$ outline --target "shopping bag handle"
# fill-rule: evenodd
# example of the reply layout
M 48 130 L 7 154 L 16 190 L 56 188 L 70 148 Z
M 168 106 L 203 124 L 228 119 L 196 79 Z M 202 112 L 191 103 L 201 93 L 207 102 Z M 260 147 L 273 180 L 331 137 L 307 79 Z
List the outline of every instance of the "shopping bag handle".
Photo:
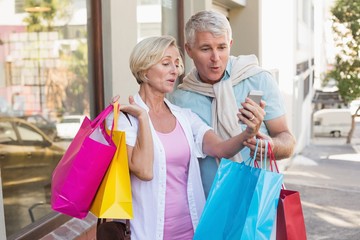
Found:
M 117 129 L 118 122 L 119 110 L 119 103 L 117 101 L 112 104 L 113 106 L 113 111 L 114 115 L 113 116 L 113 120 L 111 129 L 110 133 L 111 139 L 113 135 L 113 130 L 116 129 Z
M 110 105 L 103 110 L 91 123 L 91 127 L 94 128 L 98 127 L 112 111 L 114 107 L 111 103 Z
M 274 153 L 272 150 L 270 143 L 268 143 L 268 149 L 270 157 L 270 165 L 271 171 L 274 171 L 273 166 L 275 166 L 275 169 L 278 174 L 279 172 L 278 167 L 276 161 Z
M 263 155 L 263 151 L 262 148 L 263 142 L 264 141 L 260 139 L 256 139 L 257 144 L 256 145 L 257 147 L 260 141 L 260 167 L 256 160 L 254 160 L 254 166 L 258 168 L 263 168 L 263 166 L 262 162 L 264 161 L 264 169 L 267 169 L 267 164 L 268 146 L 268 140 L 264 140 L 265 146 L 265 151 Z M 255 152 L 254 154 L 256 159 L 257 148 L 255 148 Z M 264 155 L 264 160 L 263 158 Z
M 279 171 L 274 153 L 272 150 L 270 142 L 268 140 L 264 140 L 265 144 L 265 151 L 264 155 L 265 165 L 265 170 L 266 168 L 267 157 L 269 154 L 270 159 L 269 161 L 270 167 L 270 171 L 273 172 L 279 173 Z M 257 139 L 256 141 L 257 141 L 254 155 L 253 160 L 254 158 L 254 166 L 258 168 L 263 168 L 262 167 L 262 140 Z M 260 151 L 261 157 L 260 156 L 261 162 L 261 167 L 260 167 L 258 163 L 255 159 L 256 159 L 256 155 L 258 143 L 260 140 L 260 147 L 261 147 Z M 284 183 L 282 183 L 282 189 L 286 189 Z M 275 169 L 274 171 L 273 167 L 274 165 Z
M 250 156 L 247 160 L 244 161 L 245 164 L 252 167 L 257 166 L 258 168 L 258 162 L 257 164 L 256 159 L 258 147 L 259 142 L 257 138 L 256 141 L 255 149 L 253 157 Z
M 257 149 L 255 149 L 256 151 L 254 153 L 255 157 L 254 162 L 254 167 L 259 168 L 263 168 L 263 163 L 262 165 L 263 159 L 262 144 L 263 144 L 261 140 L 257 139 L 256 140 L 257 146 L 260 142 L 260 166 L 259 164 L 256 160 L 256 157 Z M 265 154 L 265 156 L 265 170 L 266 168 L 266 161 L 267 159 Z
M 273 152 L 269 141 L 264 139 L 265 145 L 265 152 L 266 153 L 262 154 L 262 140 L 257 139 L 256 141 L 258 142 L 259 140 L 260 144 L 260 149 L 261 169 L 262 167 L 262 157 L 264 154 L 264 161 L 265 169 L 267 169 L 267 165 L 266 167 L 267 161 L 267 157 L 269 154 L 270 158 L 269 162 L 270 166 L 270 171 L 274 172 L 273 166 L 275 166 L 275 169 L 278 174 L 279 172 L 278 167 L 276 161 L 275 156 Z M 255 160 L 255 167 L 260 167 L 258 163 Z
M 272 150 L 270 143 L 268 143 L 268 146 L 270 158 L 271 162 L 270 160 L 271 171 L 274 171 L 272 167 L 274 164 L 276 172 L 279 173 L 280 173 L 278 168 L 274 152 Z M 286 184 L 282 183 L 282 189 L 286 189 L 285 185 Z

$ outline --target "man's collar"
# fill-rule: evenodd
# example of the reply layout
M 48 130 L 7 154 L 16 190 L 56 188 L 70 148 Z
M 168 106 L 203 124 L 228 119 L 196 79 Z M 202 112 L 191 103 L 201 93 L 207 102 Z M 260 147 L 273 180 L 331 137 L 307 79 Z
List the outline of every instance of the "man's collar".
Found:
M 225 80 L 230 78 L 231 67 L 230 58 L 229 58 L 225 71 L 225 72 L 221 80 Z

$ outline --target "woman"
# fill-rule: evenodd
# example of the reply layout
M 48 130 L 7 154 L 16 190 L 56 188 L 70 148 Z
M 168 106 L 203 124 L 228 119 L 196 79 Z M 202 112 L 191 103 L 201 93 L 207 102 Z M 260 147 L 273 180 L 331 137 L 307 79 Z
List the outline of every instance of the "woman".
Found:
M 129 97 L 129 105 L 121 105 L 121 111 L 130 113 L 130 121 L 122 114 L 119 119 L 118 128 L 126 132 L 126 139 L 132 188 L 134 217 L 131 221 L 132 240 L 155 239 L 192 239 L 196 227 L 203 209 L 205 202 L 197 158 L 210 155 L 219 159 L 223 157 L 228 158 L 232 156 L 242 149 L 244 141 L 256 135 L 264 115 L 263 107 L 259 106 L 249 99 L 243 104 L 243 108 L 237 113 L 240 121 L 247 125 L 246 130 L 231 139 L 224 141 L 217 136 L 199 117 L 188 109 L 183 109 L 172 104 L 165 98 L 166 94 L 172 92 L 178 76 L 183 73 L 183 63 L 174 38 L 169 36 L 147 38 L 136 45 L 130 57 L 130 67 L 133 74 L 140 86 L 139 92 L 133 97 Z M 109 128 L 112 123 L 111 115 L 106 121 Z M 249 121 L 255 116 L 256 121 Z

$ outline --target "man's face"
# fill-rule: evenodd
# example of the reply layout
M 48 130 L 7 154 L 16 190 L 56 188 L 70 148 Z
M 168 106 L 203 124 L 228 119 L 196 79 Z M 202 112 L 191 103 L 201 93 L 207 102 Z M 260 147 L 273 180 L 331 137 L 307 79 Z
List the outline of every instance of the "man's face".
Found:
M 226 35 L 218 37 L 213 36 L 211 32 L 197 32 L 195 37 L 195 41 L 193 45 L 186 44 L 186 50 L 189 57 L 193 59 L 196 68 L 197 68 L 201 81 L 205 83 L 214 84 L 219 81 L 220 81 L 226 69 L 227 63 L 229 58 L 232 41 L 229 41 Z

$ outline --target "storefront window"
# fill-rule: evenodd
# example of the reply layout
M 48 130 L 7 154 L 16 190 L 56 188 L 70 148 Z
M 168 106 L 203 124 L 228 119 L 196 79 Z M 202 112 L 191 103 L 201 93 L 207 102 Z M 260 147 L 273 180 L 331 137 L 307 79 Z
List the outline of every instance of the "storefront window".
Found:
M 51 174 L 74 135 L 67 135 L 63 132 L 70 128 L 76 131 L 80 124 L 63 127 L 58 127 L 63 118 L 74 115 L 85 116 L 90 116 L 90 107 L 88 67 L 87 12 L 87 0 L 1 0 L 0 5 L 0 162 L 6 235 L 9 236 L 52 211 L 50 205 Z
M 138 35 L 138 41 L 150 36 L 171 35 L 177 38 L 178 34 L 178 24 L 177 20 L 179 12 L 178 11 L 178 1 L 172 0 L 138 0 L 137 5 L 137 15 L 138 29 L 137 27 Z

